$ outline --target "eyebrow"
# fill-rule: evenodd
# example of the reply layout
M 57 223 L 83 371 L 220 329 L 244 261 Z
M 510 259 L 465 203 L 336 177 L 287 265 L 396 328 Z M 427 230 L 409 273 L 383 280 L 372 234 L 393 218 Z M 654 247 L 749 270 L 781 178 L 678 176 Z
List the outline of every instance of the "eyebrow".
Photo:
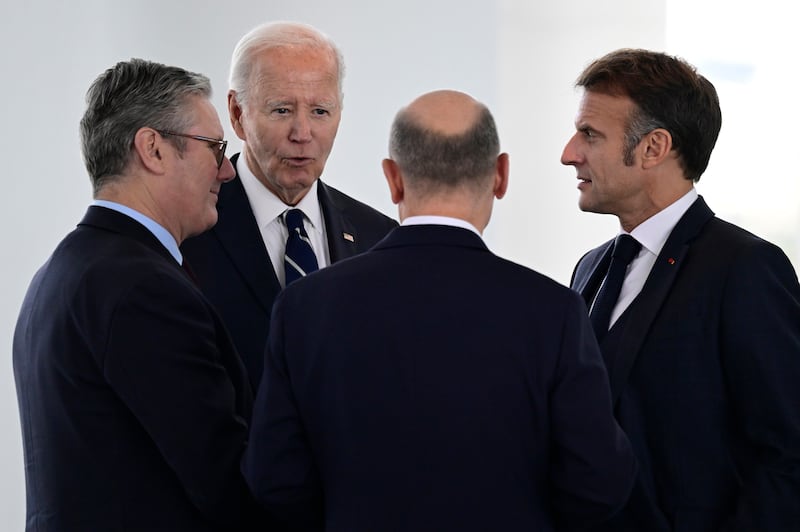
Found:
M 292 107 L 297 107 L 297 100 L 281 99 L 275 99 L 273 100 L 267 100 L 264 102 L 267 107 L 281 107 L 283 106 Z M 315 100 L 308 105 L 311 107 L 315 107 L 334 108 L 338 107 L 338 100 L 335 99 L 331 100 Z

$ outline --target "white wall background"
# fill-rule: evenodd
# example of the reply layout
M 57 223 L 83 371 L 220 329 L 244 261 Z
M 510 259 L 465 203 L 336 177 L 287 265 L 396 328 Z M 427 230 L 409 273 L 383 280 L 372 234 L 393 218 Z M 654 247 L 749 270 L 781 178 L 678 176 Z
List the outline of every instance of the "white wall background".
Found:
M 380 160 L 385 156 L 389 125 L 397 109 L 421 93 L 438 88 L 465 90 L 489 105 L 497 119 L 504 150 L 511 154 L 511 183 L 508 196 L 498 204 L 485 238 L 495 252 L 541 271 L 565 283 L 579 254 L 614 234 L 616 219 L 578 212 L 574 171 L 559 164 L 560 149 L 572 133 L 577 96 L 571 84 L 586 62 L 620 46 L 666 50 L 686 44 L 678 23 L 689 18 L 696 3 L 628 0 L 553 2 L 522 0 L 409 0 L 387 3 L 372 0 L 299 0 L 292 2 L 241 0 L 213 3 L 184 0 L 139 0 L 135 2 L 95 0 L 4 2 L 0 24 L 0 98 L 4 123 L 0 130 L 0 152 L 5 170 L 2 203 L 0 338 L 6 348 L 0 361 L 0 530 L 23 530 L 25 502 L 21 441 L 11 363 L 11 339 L 18 309 L 30 278 L 55 245 L 80 219 L 90 198 L 90 186 L 80 159 L 78 129 L 85 91 L 96 76 L 117 61 L 137 57 L 173 64 L 208 74 L 215 88 L 215 102 L 235 153 L 239 145 L 228 125 L 225 107 L 228 61 L 234 44 L 245 31 L 265 20 L 295 20 L 310 23 L 332 36 L 342 48 L 346 59 L 345 108 L 340 131 L 323 179 L 395 217 L 380 169 Z M 787 213 L 780 223 L 752 229 L 790 249 L 800 249 L 796 195 L 781 194 L 778 212 Z M 732 220 L 760 184 L 744 176 L 736 197 L 729 188 L 710 194 L 700 189 L 719 214 Z M 793 157 L 793 136 L 787 136 L 780 150 L 764 153 L 764 158 L 787 156 L 779 160 L 785 174 Z M 714 181 L 713 171 L 720 162 L 714 158 L 704 181 Z M 766 149 L 764 137 L 758 137 L 752 146 Z M 691 48 L 680 52 L 694 63 Z M 780 84 L 781 69 L 770 71 Z M 721 201 L 725 198 L 737 197 L 739 204 Z M 758 133 L 769 136 L 771 123 Z M 782 103 L 771 101 L 773 112 Z M 754 134 L 745 127 L 739 133 Z

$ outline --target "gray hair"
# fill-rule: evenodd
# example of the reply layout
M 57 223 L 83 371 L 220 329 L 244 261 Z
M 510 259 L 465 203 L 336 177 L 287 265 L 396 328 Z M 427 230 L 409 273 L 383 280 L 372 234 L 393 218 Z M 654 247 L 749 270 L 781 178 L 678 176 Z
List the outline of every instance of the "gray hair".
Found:
M 626 166 L 632 166 L 634 163 L 634 151 L 646 134 L 658 128 L 664 128 L 663 124 L 658 120 L 645 114 L 644 112 L 637 108 L 631 111 L 630 115 L 624 131 L 623 162 Z
M 189 109 L 189 97 L 196 96 L 210 98 L 212 89 L 208 78 L 204 75 L 187 71 L 181 68 L 134 58 L 129 61 L 120 62 L 100 75 L 91 85 L 86 96 L 87 108 L 80 122 L 81 145 L 84 162 L 96 193 L 108 182 L 123 174 L 131 160 L 136 132 L 143 127 L 180 132 L 191 126 L 194 119 Z M 169 136 L 169 140 L 182 152 L 185 147 L 185 138 Z
M 435 189 L 465 185 L 481 186 L 496 168 L 496 161 L 500 151 L 500 145 L 495 123 L 492 114 L 484 105 L 481 110 L 478 118 L 470 129 L 458 135 L 447 135 L 433 131 L 420 126 L 403 111 L 398 114 L 392 126 L 389 149 L 391 158 L 397 163 L 406 178 L 415 185 Z
M 256 27 L 243 36 L 237 44 L 232 54 L 229 81 L 229 86 L 236 94 L 237 102 L 244 107 L 247 102 L 255 57 L 261 52 L 273 48 L 306 48 L 320 50 L 329 52 L 336 65 L 337 73 L 337 80 L 340 103 L 343 98 L 343 82 L 345 71 L 343 55 L 335 43 L 326 35 L 309 25 L 292 22 L 274 22 L 262 24 Z

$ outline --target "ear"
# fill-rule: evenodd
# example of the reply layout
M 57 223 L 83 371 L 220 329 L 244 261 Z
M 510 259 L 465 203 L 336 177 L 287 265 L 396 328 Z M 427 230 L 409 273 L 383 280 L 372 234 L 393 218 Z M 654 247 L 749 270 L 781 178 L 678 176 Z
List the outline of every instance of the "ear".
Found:
M 392 201 L 394 204 L 398 204 L 404 199 L 404 185 L 402 175 L 398 165 L 394 160 L 387 158 L 382 161 L 382 166 L 390 191 Z
M 162 175 L 165 171 L 165 162 L 164 158 L 166 145 L 164 139 L 153 128 L 143 127 L 138 130 L 134 137 L 134 148 L 143 166 L 153 173 Z
M 496 166 L 496 170 L 493 188 L 495 198 L 502 199 L 505 195 L 508 187 L 509 171 L 509 157 L 507 153 L 502 153 L 497 157 Z
M 646 135 L 642 142 L 642 166 L 646 169 L 654 167 L 662 163 L 669 155 L 672 149 L 672 138 L 670 133 L 665 129 L 661 128 L 657 128 Z
M 244 130 L 241 123 L 241 117 L 243 113 L 243 109 L 237 99 L 237 93 L 233 90 L 229 90 L 227 101 L 230 121 L 233 129 L 236 134 L 241 140 L 246 141 Z

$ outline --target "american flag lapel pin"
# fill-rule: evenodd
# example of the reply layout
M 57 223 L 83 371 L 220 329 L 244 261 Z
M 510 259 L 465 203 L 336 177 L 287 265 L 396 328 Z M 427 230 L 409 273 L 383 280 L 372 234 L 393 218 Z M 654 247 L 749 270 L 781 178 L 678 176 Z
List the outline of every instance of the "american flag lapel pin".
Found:
M 345 232 L 344 231 L 342 235 L 345 240 L 355 243 L 354 242 L 354 238 L 352 234 Z
M 667 261 L 670 265 L 674 265 L 676 264 L 676 260 L 673 258 L 671 257 L 667 259 Z

